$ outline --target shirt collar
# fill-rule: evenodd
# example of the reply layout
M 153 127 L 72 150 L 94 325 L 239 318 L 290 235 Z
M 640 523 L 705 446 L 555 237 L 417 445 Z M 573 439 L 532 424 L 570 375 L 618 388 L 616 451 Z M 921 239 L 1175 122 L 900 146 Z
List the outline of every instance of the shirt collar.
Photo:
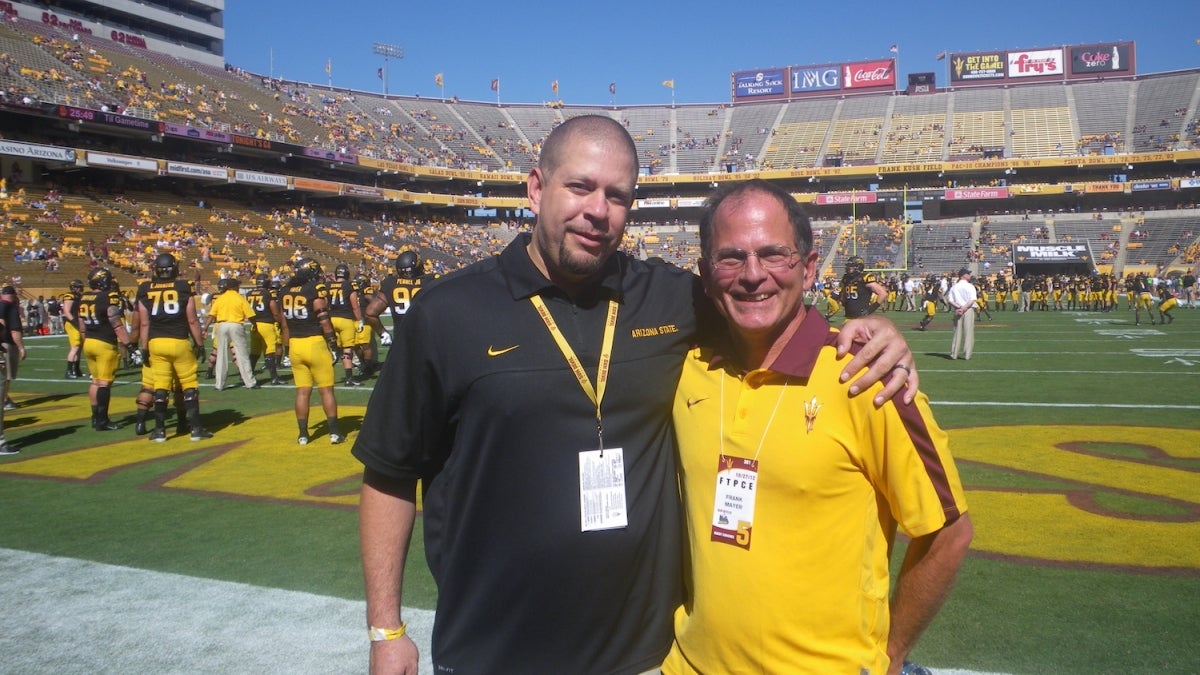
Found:
M 829 344 L 833 344 L 833 333 L 827 320 L 812 307 L 808 306 L 801 323 L 768 370 L 797 378 L 809 378 L 816 364 L 821 348 Z M 732 364 L 733 345 L 728 335 L 715 347 L 713 357 L 710 361 L 710 368 L 722 367 L 727 360 Z
M 558 287 L 541 273 L 533 263 L 526 250 L 533 236 L 529 233 L 520 233 L 499 255 L 499 264 L 513 298 L 517 300 L 525 299 L 535 295 L 558 291 Z M 622 276 L 628 262 L 624 254 L 619 251 L 611 256 L 602 269 L 597 280 L 597 288 L 606 290 L 607 296 L 620 300 L 622 296 L 621 289 Z

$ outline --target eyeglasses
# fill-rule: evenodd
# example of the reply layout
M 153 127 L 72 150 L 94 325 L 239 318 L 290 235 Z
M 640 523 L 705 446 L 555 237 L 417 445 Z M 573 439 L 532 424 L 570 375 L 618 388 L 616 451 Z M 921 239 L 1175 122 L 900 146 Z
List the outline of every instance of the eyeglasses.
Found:
M 766 269 L 772 270 L 781 269 L 793 266 L 801 256 L 801 251 L 781 246 L 767 246 L 754 251 L 748 251 L 733 248 L 716 250 L 710 257 L 711 262 L 716 270 L 723 272 L 733 272 L 742 270 L 751 256 L 757 257 L 761 266 Z

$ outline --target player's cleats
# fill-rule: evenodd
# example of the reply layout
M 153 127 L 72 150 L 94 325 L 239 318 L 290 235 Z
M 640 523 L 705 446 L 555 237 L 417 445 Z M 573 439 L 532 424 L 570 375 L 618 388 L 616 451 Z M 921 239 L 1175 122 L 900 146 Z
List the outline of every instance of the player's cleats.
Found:
M 203 428 L 196 428 L 191 431 L 190 437 L 191 441 L 198 441 L 213 438 L 213 433 Z
M 159 443 L 164 442 L 167 440 L 165 429 L 157 428 L 150 432 L 149 439 L 150 441 Z
M 901 675 L 932 675 L 932 672 L 928 668 L 912 662 L 906 661 L 902 664 Z

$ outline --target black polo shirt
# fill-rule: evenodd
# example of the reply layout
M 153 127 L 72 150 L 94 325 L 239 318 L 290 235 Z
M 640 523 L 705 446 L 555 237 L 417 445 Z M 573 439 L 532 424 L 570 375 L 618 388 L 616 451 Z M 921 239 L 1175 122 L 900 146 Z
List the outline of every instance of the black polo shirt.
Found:
M 405 317 L 373 394 L 352 454 L 372 469 L 386 475 L 423 480 L 426 556 L 440 592 L 431 654 L 438 673 L 634 673 L 659 666 L 672 641 L 672 612 L 681 601 L 681 521 L 670 410 L 684 355 L 695 338 L 697 309 L 710 307 L 694 274 L 669 266 L 649 264 L 618 254 L 609 261 L 595 296 L 574 302 L 537 272 L 526 251 L 529 236 L 519 236 L 502 254 L 427 285 Z M 595 410 L 529 299 L 539 294 L 594 383 L 610 296 L 620 304 L 608 388 L 602 404 L 605 446 L 624 448 L 628 527 L 585 534 L 580 527 L 579 452 L 597 449 Z

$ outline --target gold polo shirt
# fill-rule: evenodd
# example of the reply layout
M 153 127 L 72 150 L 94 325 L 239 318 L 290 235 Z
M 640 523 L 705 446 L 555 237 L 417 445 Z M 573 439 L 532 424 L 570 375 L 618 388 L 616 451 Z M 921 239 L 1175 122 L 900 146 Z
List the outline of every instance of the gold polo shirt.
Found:
M 210 314 L 216 322 L 221 323 L 229 322 L 240 323 L 251 321 L 255 314 L 249 303 L 241 294 L 234 290 L 226 290 L 218 295 L 211 301 Z
M 930 534 L 967 511 L 963 490 L 943 432 L 934 421 L 924 393 L 908 406 L 895 398 L 878 409 L 871 403 L 881 384 L 852 398 L 838 376 L 845 362 L 836 360 L 835 332 L 818 312 L 811 310 L 772 367 L 744 373 L 712 348 L 693 349 L 686 359 L 673 406 L 687 533 L 687 598 L 675 615 L 675 642 L 663 667 L 664 673 L 741 673 L 746 672 L 885 673 L 889 662 L 886 652 L 889 627 L 889 554 L 897 524 L 912 537 Z M 729 466 L 747 467 L 735 479 L 737 491 L 730 491 Z M 743 508 L 727 519 L 731 501 Z M 746 514 L 743 500 L 754 502 L 752 514 Z

